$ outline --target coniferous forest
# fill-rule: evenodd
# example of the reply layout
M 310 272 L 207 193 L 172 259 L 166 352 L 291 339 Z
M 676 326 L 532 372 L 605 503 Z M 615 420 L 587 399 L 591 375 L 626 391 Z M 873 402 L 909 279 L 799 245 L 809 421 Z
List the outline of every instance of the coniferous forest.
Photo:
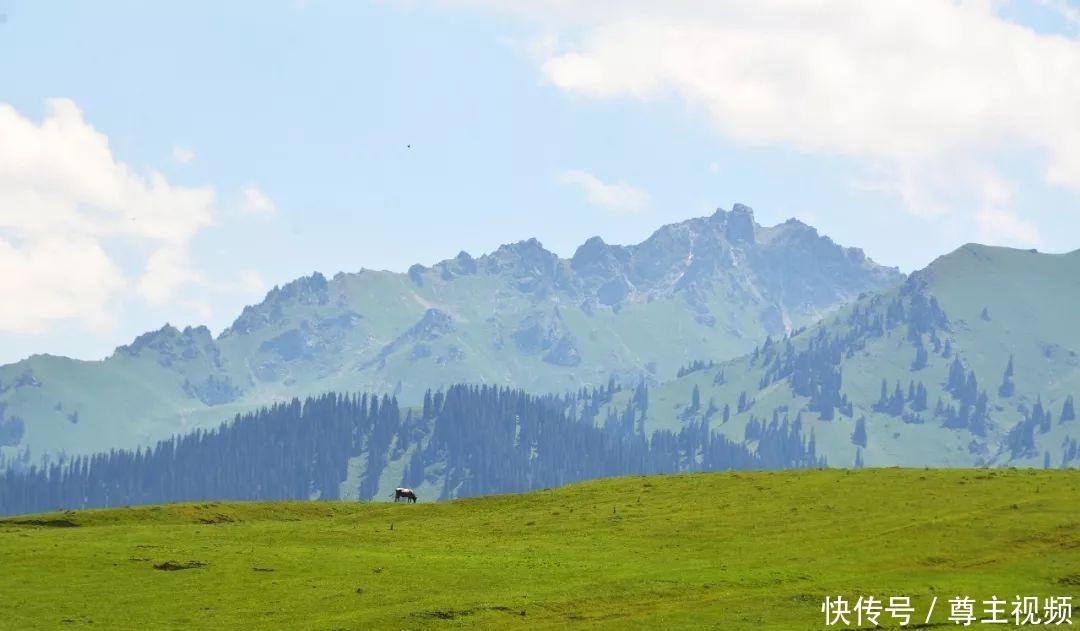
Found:
M 622 418 L 610 417 L 600 424 L 587 414 L 610 396 L 616 385 L 560 396 L 536 397 L 515 389 L 461 385 L 425 395 L 423 408 L 402 410 L 394 397 L 365 394 L 331 394 L 279 404 L 237 418 L 221 427 L 160 441 L 152 449 L 119 450 L 38 466 L 11 468 L 0 474 L 0 514 L 183 501 L 244 500 L 372 499 L 393 486 L 441 488 L 439 499 L 544 488 L 597 477 L 702 470 L 817 467 L 827 464 L 815 454 L 813 438 L 804 437 L 800 421 L 776 420 L 755 428 L 755 451 L 712 432 L 707 422 L 687 424 L 680 432 L 658 431 L 649 436 L 642 433 L 633 407 Z M 395 475 L 387 465 L 404 461 L 403 473 Z M 350 476 L 350 461 L 360 462 L 359 475 Z M 638 386 L 637 402 L 647 398 L 644 386 Z

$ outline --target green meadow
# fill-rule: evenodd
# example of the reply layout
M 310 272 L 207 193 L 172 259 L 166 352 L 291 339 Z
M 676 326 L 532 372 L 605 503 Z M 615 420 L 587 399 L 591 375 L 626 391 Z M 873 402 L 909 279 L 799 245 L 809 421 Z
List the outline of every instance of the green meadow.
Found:
M 924 626 L 927 607 L 936 595 L 939 599 L 929 626 L 955 627 L 948 619 L 948 598 L 1080 596 L 1080 471 L 871 469 L 693 474 L 599 480 L 552 490 L 438 503 L 207 503 L 80 511 L 18 517 L 0 521 L 0 629 L 247 629 L 332 630 L 475 628 L 512 629 L 829 629 L 819 608 L 826 595 L 846 598 L 911 596 L 915 611 L 910 627 Z M 897 626 L 884 614 L 881 626 Z

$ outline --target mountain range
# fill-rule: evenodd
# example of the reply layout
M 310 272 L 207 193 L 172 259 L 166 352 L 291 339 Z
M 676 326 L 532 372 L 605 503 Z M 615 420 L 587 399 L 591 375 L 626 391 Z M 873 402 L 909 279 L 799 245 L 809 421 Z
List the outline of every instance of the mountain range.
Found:
M 782 336 L 817 321 L 865 294 L 895 288 L 904 278 L 898 270 L 877 265 L 859 249 L 842 247 L 795 218 L 770 228 L 757 225 L 751 209 L 738 203 L 731 210 L 662 227 L 639 245 L 608 245 L 599 236 L 586 240 L 569 259 L 560 258 L 533 239 L 507 245 L 477 258 L 465 253 L 430 266 L 414 265 L 405 273 L 365 270 L 326 277 L 317 273 L 272 289 L 260 303 L 247 308 L 217 337 L 203 326 L 179 329 L 169 325 L 140 336 L 99 362 L 40 354 L 0 368 L 0 455 L 25 459 L 141 446 L 171 435 L 215 425 L 240 413 L 292 398 L 330 391 L 371 391 L 395 394 L 405 403 L 417 403 L 425 391 L 464 382 L 516 387 L 538 393 L 573 391 L 614 381 L 659 383 L 674 378 L 681 366 L 697 358 L 728 360 L 749 352 L 768 336 Z
M 0 514 L 127 504 L 234 499 L 379 499 L 405 485 L 426 498 L 449 498 L 545 488 L 594 477 L 691 471 L 879 466 L 1072 468 L 1080 464 L 1080 426 L 1073 397 L 1080 389 L 1080 336 L 1072 316 L 1080 291 L 1080 252 L 1051 254 L 971 244 L 942 257 L 892 287 L 860 296 L 815 323 L 766 337 L 743 356 L 727 360 L 695 359 L 678 368 L 673 379 L 655 383 L 644 370 L 636 378 L 540 396 L 492 385 L 457 385 L 423 393 L 422 402 L 404 406 L 386 393 L 333 393 L 275 404 L 208 431 L 198 430 L 159 442 L 144 451 L 114 450 L 45 467 L 16 467 L 0 474 Z
M 0 368 L 0 458 L 17 462 L 145 446 L 300 396 L 362 391 L 393 395 L 403 408 L 418 407 L 426 392 L 464 383 L 515 388 L 538 394 L 574 393 L 556 405 L 570 418 L 647 437 L 660 430 L 692 446 L 714 433 L 765 462 L 802 462 L 804 452 L 836 466 L 1074 466 L 1080 432 L 1072 398 L 1080 392 L 1080 331 L 1072 319 L 1080 293 L 1080 252 L 1057 254 L 968 244 L 908 276 L 873 262 L 859 248 L 843 248 L 797 219 L 762 228 L 746 205 L 662 227 L 639 245 L 619 246 L 591 237 L 566 260 L 528 239 L 475 258 L 466 253 L 430 266 L 415 265 L 404 273 L 366 270 L 327 277 L 317 273 L 275 288 L 215 337 L 206 327 L 164 328 L 142 335 L 99 362 L 40 355 Z M 794 430 L 806 442 L 795 455 L 761 454 L 766 436 L 788 436 Z M 401 471 L 434 427 L 423 423 L 416 445 L 385 458 L 387 470 Z M 688 446 L 670 467 L 693 470 L 706 457 Z M 414 467 L 439 469 L 441 457 L 428 452 Z M 393 476 L 367 483 L 370 491 L 398 481 Z

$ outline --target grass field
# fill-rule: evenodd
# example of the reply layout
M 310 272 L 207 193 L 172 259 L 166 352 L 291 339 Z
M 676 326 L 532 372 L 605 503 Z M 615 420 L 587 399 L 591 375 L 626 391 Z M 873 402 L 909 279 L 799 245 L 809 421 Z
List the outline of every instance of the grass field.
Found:
M 951 628 L 946 600 L 953 597 L 1080 596 L 1080 471 L 875 469 L 702 474 L 608 479 L 528 494 L 411 505 L 379 503 L 194 504 L 57 513 L 0 521 L 0 629 L 256 629 L 325 630 L 461 628 L 748 629 L 825 629 L 821 603 L 825 596 L 911 596 L 916 610 L 911 627 L 922 624 L 932 597 L 941 597 L 930 625 Z

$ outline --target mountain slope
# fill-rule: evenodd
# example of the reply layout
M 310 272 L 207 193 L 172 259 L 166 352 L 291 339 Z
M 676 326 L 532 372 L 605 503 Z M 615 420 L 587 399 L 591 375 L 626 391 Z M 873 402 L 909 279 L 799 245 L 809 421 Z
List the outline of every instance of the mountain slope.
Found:
M 913 627 L 923 624 L 936 595 L 931 627 L 951 628 L 949 598 L 969 596 L 980 619 L 989 598 L 1076 596 L 1080 571 L 1080 536 L 1076 528 L 1077 472 L 874 469 L 706 474 L 608 479 L 526 494 L 420 504 L 308 502 L 298 503 L 209 503 L 59 513 L 0 521 L 0 593 L 5 594 L 5 625 L 24 630 L 88 627 L 110 629 L 529 629 L 717 629 L 754 631 L 829 628 L 820 609 L 826 595 L 853 603 L 860 597 L 910 596 Z M 881 626 L 896 629 L 900 621 L 883 612 Z M 844 627 L 870 628 L 850 614 Z
M 903 286 L 865 299 L 791 337 L 768 342 L 746 357 L 717 365 L 700 364 L 677 380 L 650 390 L 646 412 L 626 394 L 616 397 L 606 414 L 625 415 L 628 404 L 645 429 L 664 427 L 677 431 L 704 422 L 731 438 L 753 440 L 756 433 L 776 420 L 799 418 L 806 434 L 814 434 L 816 451 L 832 464 L 963 466 L 979 465 L 1076 466 L 1080 461 L 1077 446 L 1080 430 L 1071 398 L 1080 395 L 1080 331 L 1073 317 L 1080 306 L 1080 251 L 1057 255 L 968 244 L 913 274 Z
M 861 294 L 895 285 L 903 276 L 868 260 L 860 250 L 843 248 L 795 219 L 767 229 L 755 224 L 751 209 L 737 204 L 734 210 L 663 227 L 638 246 L 614 246 L 593 237 L 569 259 L 561 259 L 533 240 L 500 247 L 496 252 L 476 258 L 464 253 L 430 267 L 414 266 L 405 274 L 376 271 L 305 277 L 271 291 L 261 303 L 249 307 L 216 339 L 204 326 L 179 330 L 171 326 L 143 335 L 99 363 L 40 355 L 0 368 L 0 456 L 35 459 L 43 453 L 86 453 L 116 447 L 132 447 L 194 428 L 214 425 L 236 413 L 289 398 L 331 390 L 392 392 L 415 403 L 426 389 L 467 382 L 515 386 L 535 392 L 564 391 L 647 375 L 653 382 L 671 378 L 680 365 L 699 356 L 731 358 L 749 351 L 763 339 L 815 321 Z

